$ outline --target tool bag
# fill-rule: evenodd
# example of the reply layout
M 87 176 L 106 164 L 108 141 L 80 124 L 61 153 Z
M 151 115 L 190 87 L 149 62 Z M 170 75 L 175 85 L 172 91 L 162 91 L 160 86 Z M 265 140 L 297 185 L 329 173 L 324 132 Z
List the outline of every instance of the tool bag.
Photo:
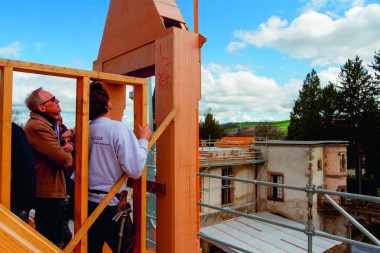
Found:
M 115 214 L 112 220 L 120 223 L 120 227 L 118 235 L 118 243 L 117 248 L 115 252 L 117 253 L 124 252 L 128 253 L 132 253 L 134 248 L 135 231 L 131 216 L 132 210 L 130 203 L 127 202 L 127 197 L 128 193 L 125 189 L 119 194 L 114 195 L 119 199 L 118 205 L 115 209 Z M 93 189 L 87 190 L 92 193 L 99 194 L 107 194 L 107 192 Z

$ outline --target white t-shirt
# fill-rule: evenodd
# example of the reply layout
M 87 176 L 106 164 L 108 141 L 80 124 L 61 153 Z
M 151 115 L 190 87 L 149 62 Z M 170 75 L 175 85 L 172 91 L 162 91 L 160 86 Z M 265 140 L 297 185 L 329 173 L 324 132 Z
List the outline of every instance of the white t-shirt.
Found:
M 100 117 L 91 121 L 89 125 L 89 175 L 88 177 L 89 189 L 99 190 L 108 192 L 121 176 L 125 172 L 131 177 L 136 179 L 140 177 L 143 171 L 146 162 L 148 150 L 148 140 L 144 139 L 137 139 L 132 130 L 123 123 L 103 117 Z M 97 194 L 89 192 L 88 199 L 93 202 L 100 203 L 106 194 Z M 118 205 L 118 200 L 115 196 L 108 205 L 113 206 Z M 119 191 L 119 192 L 125 187 L 125 183 Z

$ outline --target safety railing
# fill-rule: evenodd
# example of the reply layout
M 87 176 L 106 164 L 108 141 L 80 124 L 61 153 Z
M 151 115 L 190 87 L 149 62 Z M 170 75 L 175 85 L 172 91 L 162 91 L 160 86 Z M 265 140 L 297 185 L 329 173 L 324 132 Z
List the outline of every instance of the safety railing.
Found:
M 303 191 L 307 193 L 307 201 L 308 205 L 307 214 L 308 219 L 306 225 L 302 228 L 278 221 L 272 220 L 253 214 L 244 213 L 227 208 L 220 207 L 200 202 L 197 202 L 197 205 L 238 216 L 246 217 L 252 219 L 286 228 L 305 233 L 308 239 L 308 247 L 307 249 L 309 253 L 313 252 L 313 236 L 318 236 L 370 249 L 380 251 L 380 241 L 365 228 L 348 213 L 333 200 L 328 195 L 336 196 L 341 198 L 356 199 L 375 203 L 377 206 L 380 202 L 380 198 L 371 196 L 363 195 L 319 189 L 313 184 L 313 175 L 311 165 L 309 165 L 309 183 L 305 186 L 298 186 L 248 179 L 202 173 L 197 173 L 198 176 L 218 179 L 235 181 L 249 184 L 253 184 L 299 191 Z M 313 226 L 313 215 L 312 211 L 314 194 L 318 194 L 321 196 L 340 213 L 352 224 L 354 225 L 374 243 L 370 244 L 362 242 L 339 236 L 333 235 L 315 230 Z M 242 252 L 252 252 L 243 248 L 209 236 L 201 232 L 197 234 L 202 238 L 229 247 L 233 248 Z

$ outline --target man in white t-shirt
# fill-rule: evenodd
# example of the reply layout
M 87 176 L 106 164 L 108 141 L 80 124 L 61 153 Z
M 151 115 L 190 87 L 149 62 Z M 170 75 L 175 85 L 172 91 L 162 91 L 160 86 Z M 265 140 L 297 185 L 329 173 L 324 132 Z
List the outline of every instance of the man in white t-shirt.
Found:
M 108 94 L 100 82 L 92 82 L 90 86 L 90 114 L 89 135 L 89 193 L 88 197 L 89 203 L 89 216 L 94 210 L 106 194 L 123 174 L 126 173 L 131 177 L 136 179 L 140 177 L 145 166 L 148 152 L 148 143 L 152 135 L 148 124 L 143 128 L 139 126 L 140 139 L 137 139 L 132 130 L 123 123 L 110 119 L 110 112 L 112 105 Z M 88 251 L 94 253 L 98 252 L 101 253 L 105 242 L 109 245 L 114 253 L 117 247 L 120 224 L 112 220 L 116 213 L 116 208 L 118 204 L 118 198 L 114 197 L 98 218 L 90 229 L 88 235 Z M 133 242 L 134 234 L 132 222 L 129 217 L 125 222 L 123 239 L 120 252 L 133 252 Z M 121 192 L 125 185 L 118 191 Z

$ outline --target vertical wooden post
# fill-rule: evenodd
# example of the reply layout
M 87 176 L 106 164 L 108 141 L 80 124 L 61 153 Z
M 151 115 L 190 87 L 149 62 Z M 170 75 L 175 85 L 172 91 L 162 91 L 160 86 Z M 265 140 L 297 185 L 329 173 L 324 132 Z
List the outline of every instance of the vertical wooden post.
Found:
M 140 179 L 134 180 L 133 189 L 133 221 L 135 225 L 136 232 L 135 243 L 135 253 L 145 253 L 146 249 L 146 187 L 146 167 Z M 135 86 L 134 89 L 134 128 L 137 138 L 139 138 L 138 125 L 139 123 L 143 128 L 147 123 L 147 82 L 143 85 Z
M 6 207 L 6 208 L 10 209 L 10 199 L 11 177 L 11 133 L 12 111 L 12 92 L 13 72 L 13 68 L 9 67 L 0 68 L 0 133 L 0 189 L 0 203 Z
M 157 181 L 166 184 L 166 196 L 157 196 L 157 252 L 173 253 L 178 252 L 187 252 L 192 253 L 200 251 L 197 241 L 197 235 L 198 227 L 197 222 L 199 214 L 196 207 L 197 193 L 196 173 L 197 169 L 197 153 L 198 145 L 196 141 L 197 131 L 195 122 L 198 122 L 197 111 L 200 98 L 200 54 L 199 35 L 183 30 L 172 27 L 166 31 L 165 36 L 156 40 L 155 56 L 156 60 L 156 116 L 158 127 L 175 105 L 180 105 L 181 109 L 173 121 L 166 129 L 156 143 L 157 151 Z
M 88 134 L 89 128 L 88 124 L 89 120 L 89 93 L 90 77 L 77 78 L 77 89 L 76 112 L 76 124 L 75 128 L 76 132 L 75 169 L 75 198 L 74 215 L 75 213 L 74 227 L 75 233 L 78 231 L 87 218 L 88 210 Z M 75 249 L 75 253 L 87 252 L 88 247 L 87 242 L 87 236 L 84 236 Z

